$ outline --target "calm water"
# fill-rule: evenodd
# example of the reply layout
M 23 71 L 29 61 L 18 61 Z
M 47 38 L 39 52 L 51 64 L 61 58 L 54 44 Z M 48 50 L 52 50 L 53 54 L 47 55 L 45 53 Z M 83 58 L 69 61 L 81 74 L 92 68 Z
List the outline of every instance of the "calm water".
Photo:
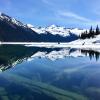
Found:
M 57 49 L 51 48 L 46 48 L 28 47 L 20 46 L 2 45 L 4 46 L 0 46 L 0 100 L 100 100 L 100 61 L 99 57 L 100 55 L 99 50 L 95 51 L 91 50 L 82 50 L 67 48 L 66 49 L 62 48 L 55 48 Z

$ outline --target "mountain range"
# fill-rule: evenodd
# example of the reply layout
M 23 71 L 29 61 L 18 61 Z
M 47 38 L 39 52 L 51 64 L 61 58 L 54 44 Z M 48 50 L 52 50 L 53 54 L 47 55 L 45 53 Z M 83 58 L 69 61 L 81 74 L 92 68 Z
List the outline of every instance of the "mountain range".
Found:
M 17 20 L 16 19 L 9 16 L 3 13 L 0 13 L 0 41 L 7 42 L 70 42 L 78 39 L 80 34 L 85 31 L 86 31 L 86 30 L 75 28 L 70 29 L 72 28 L 70 28 L 62 27 L 54 25 L 53 25 L 46 27 L 34 27 L 33 25 L 29 24 L 24 24 L 21 22 Z

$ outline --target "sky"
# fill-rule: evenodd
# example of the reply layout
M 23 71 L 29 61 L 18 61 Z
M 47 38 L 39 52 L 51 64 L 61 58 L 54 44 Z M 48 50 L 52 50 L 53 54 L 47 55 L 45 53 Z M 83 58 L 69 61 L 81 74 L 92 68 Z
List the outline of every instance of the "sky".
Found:
M 65 26 L 69 28 L 79 27 L 80 28 L 88 28 L 92 25 L 94 27 L 98 24 L 100 27 L 100 0 L 0 0 L 0 12 L 2 12 L 21 21 L 26 24 L 32 24 L 34 26 L 48 26 L 53 24 L 61 26 Z

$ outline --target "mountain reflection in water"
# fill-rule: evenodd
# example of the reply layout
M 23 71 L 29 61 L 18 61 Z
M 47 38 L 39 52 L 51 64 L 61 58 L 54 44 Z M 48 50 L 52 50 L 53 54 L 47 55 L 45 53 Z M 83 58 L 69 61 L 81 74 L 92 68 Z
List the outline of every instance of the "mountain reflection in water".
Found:
M 91 50 L 85 50 L 69 48 L 45 48 L 33 47 L 29 47 L 14 45 L 1 45 L 0 48 L 0 67 L 1 71 L 0 76 L 0 100 L 99 100 L 100 98 L 100 77 L 99 79 L 100 71 L 100 62 L 99 57 L 100 55 L 99 50 L 95 51 Z
M 95 57 L 96 61 L 99 60 L 100 54 L 100 52 L 99 51 L 89 50 L 84 50 L 78 49 L 68 48 L 62 49 L 64 48 L 49 48 L 33 47 L 29 47 L 17 45 L 3 45 L 1 46 L 0 47 L 0 67 L 2 71 L 3 71 L 12 67 L 16 65 L 17 64 L 19 64 L 28 59 L 31 59 L 33 57 L 44 58 L 42 57 L 48 58 L 52 60 L 56 60 L 60 58 L 62 58 L 62 59 L 68 56 L 74 57 L 89 56 L 89 57 L 91 61 L 93 57 L 93 60 Z

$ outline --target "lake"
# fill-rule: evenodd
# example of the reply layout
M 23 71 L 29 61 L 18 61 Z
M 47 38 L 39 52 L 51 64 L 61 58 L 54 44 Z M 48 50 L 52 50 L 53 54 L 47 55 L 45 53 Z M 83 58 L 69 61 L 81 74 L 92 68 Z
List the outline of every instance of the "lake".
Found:
M 48 48 L 32 47 L 28 47 L 16 45 L 1 45 L 0 48 L 0 100 L 100 100 L 100 61 L 99 57 L 100 55 L 100 51 L 99 49 L 95 50 L 88 50 L 84 49 L 84 50 L 80 49 L 68 48 Z

